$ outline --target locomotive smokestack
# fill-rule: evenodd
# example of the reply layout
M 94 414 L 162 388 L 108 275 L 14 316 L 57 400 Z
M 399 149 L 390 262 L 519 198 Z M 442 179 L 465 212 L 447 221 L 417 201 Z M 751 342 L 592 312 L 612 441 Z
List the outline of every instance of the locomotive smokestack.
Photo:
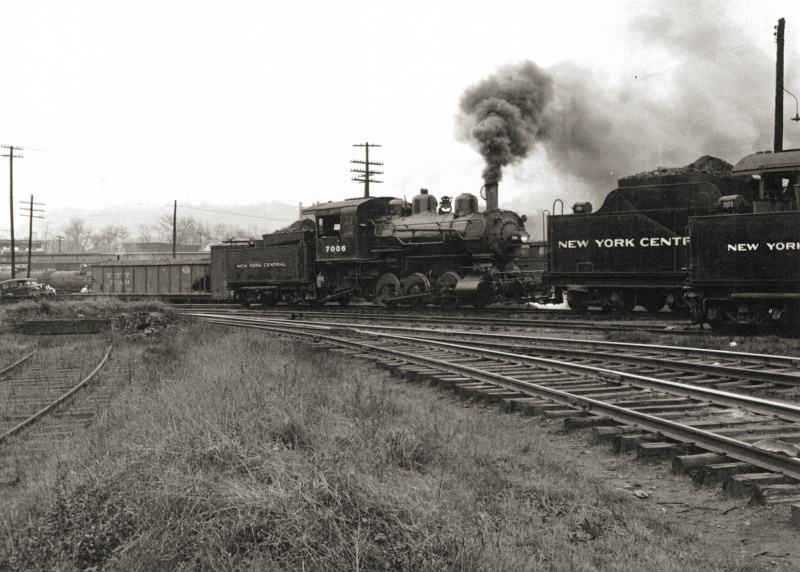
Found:
M 486 208 L 486 212 L 497 210 L 499 209 L 498 200 L 498 182 L 491 182 L 484 185 L 485 192 Z

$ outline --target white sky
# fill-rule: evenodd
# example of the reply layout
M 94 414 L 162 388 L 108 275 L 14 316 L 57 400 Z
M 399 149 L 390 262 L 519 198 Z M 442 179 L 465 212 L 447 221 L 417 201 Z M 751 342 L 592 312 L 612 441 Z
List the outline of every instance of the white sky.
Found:
M 772 33 L 779 17 L 786 18 L 786 87 L 800 98 L 800 2 L 792 0 L 671 1 L 496 1 L 485 2 L 273 1 L 3 1 L 0 5 L 0 31 L 4 52 L 0 60 L 0 144 L 22 146 L 24 158 L 14 161 L 14 202 L 34 196 L 50 213 L 64 207 L 136 204 L 248 204 L 276 200 L 291 204 L 359 197 L 363 186 L 351 181 L 351 159 L 363 159 L 363 149 L 351 145 L 366 142 L 383 145 L 371 151 L 370 159 L 383 162 L 382 184 L 373 186 L 373 195 L 411 196 L 424 186 L 437 196 L 479 191 L 484 163 L 477 151 L 454 135 L 460 94 L 503 66 L 530 60 L 545 69 L 567 61 L 589 70 L 602 92 L 584 94 L 588 99 L 610 97 L 619 92 L 651 103 L 672 90 L 677 76 L 710 63 L 735 70 L 737 59 L 755 53 L 764 55 L 766 82 L 709 83 L 696 88 L 710 97 L 737 90 L 752 92 L 767 120 L 755 133 L 742 132 L 744 153 L 771 148 L 773 124 L 775 43 Z M 537 189 L 547 186 L 544 209 L 567 183 L 541 152 L 506 172 L 500 196 L 501 206 L 535 205 Z M 664 37 L 649 39 L 630 25 L 638 15 L 664 13 L 673 19 L 678 29 L 718 25 L 725 35 L 713 41 L 693 36 L 692 54 L 663 49 Z M 8 158 L 0 158 L 0 230 L 8 225 Z M 786 95 L 785 148 L 800 146 L 800 122 L 792 122 L 794 99 Z M 664 154 L 664 166 L 682 166 L 700 156 L 696 149 L 687 149 L 685 160 L 676 152 Z M 748 110 L 730 108 L 713 120 L 730 122 Z M 668 119 L 654 106 L 646 119 L 653 127 Z M 643 171 L 663 165 L 626 160 Z M 731 163 L 741 157 L 722 156 Z

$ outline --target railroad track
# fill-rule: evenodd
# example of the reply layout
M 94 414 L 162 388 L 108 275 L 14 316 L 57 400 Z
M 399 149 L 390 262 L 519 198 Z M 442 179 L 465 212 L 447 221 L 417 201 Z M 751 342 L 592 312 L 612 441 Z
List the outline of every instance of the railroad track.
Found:
M 686 318 L 677 318 L 667 314 L 657 318 L 645 313 L 634 313 L 626 315 L 617 315 L 599 312 L 581 319 L 571 312 L 528 312 L 523 310 L 515 312 L 509 318 L 507 311 L 498 311 L 489 316 L 484 312 L 450 313 L 390 309 L 365 306 L 355 311 L 350 309 L 330 308 L 323 311 L 303 308 L 266 308 L 248 309 L 237 307 L 209 308 L 182 308 L 185 313 L 210 312 L 241 316 L 266 316 L 272 318 L 289 318 L 301 317 L 305 320 L 351 320 L 355 322 L 366 320 L 373 324 L 375 320 L 429 325 L 503 327 L 528 329 L 532 328 L 545 329 L 593 331 L 630 331 L 660 333 L 667 331 L 677 334 L 692 335 L 705 334 L 709 332 L 690 324 Z
M 756 391 L 782 393 L 789 397 L 800 390 L 800 358 L 683 347 L 535 336 L 528 334 L 507 334 L 484 331 L 444 329 L 440 330 L 378 324 L 372 319 L 367 327 L 364 323 L 326 320 L 306 322 L 307 316 L 303 315 L 292 319 L 271 321 L 290 325 L 304 323 L 335 328 L 367 328 L 371 331 L 414 336 L 422 335 L 426 338 L 479 344 L 488 349 L 509 349 L 517 353 L 550 357 L 559 356 L 574 363 L 601 363 L 607 366 L 613 365 L 625 372 L 646 375 L 667 375 L 685 382 L 712 387 L 752 392 Z M 237 314 L 238 318 L 258 321 L 264 317 L 257 314 Z M 213 316 L 219 314 L 199 313 L 196 316 Z
M 627 371 L 606 359 L 613 347 L 606 346 L 590 360 L 585 357 L 529 355 L 507 341 L 501 349 L 494 343 L 460 340 L 450 331 L 448 340 L 431 338 L 430 332 L 396 333 L 377 328 L 314 324 L 275 320 L 201 315 L 198 319 L 228 327 L 243 327 L 312 340 L 318 345 L 374 360 L 400 374 L 453 388 L 459 392 L 501 402 L 504 407 L 564 419 L 565 428 L 589 427 L 598 441 L 613 440 L 616 451 L 634 450 L 641 459 L 672 459 L 675 472 L 692 472 L 699 483 L 710 484 L 724 482 L 726 491 L 733 496 L 749 495 L 754 503 L 800 503 L 800 408 L 797 404 L 711 387 L 706 376 L 716 376 L 718 386 L 724 379 L 764 386 L 763 375 L 780 375 L 780 387 L 795 389 L 799 381 L 796 358 L 749 355 L 745 367 L 728 352 L 701 351 L 692 358 L 661 357 L 693 368 L 699 365 L 707 370 L 702 373 L 686 372 L 693 380 Z M 646 352 L 644 359 L 651 360 L 662 348 L 625 347 L 620 356 Z
M 91 423 L 93 418 L 109 403 L 119 382 L 127 378 L 127 364 L 108 364 L 112 349 L 109 345 L 101 352 L 84 352 L 51 350 L 43 352 L 32 352 L 19 361 L 0 371 L 0 402 L 3 408 L 0 414 L 0 485 L 14 484 L 20 480 L 20 465 L 23 460 L 52 453 L 65 440 L 70 439 L 78 429 Z

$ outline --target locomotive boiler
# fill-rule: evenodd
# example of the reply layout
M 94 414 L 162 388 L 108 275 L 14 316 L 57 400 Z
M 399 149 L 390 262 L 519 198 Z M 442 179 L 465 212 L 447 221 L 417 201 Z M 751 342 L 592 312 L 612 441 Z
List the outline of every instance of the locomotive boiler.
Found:
M 376 286 L 376 298 L 384 303 L 405 295 L 412 303 L 421 303 L 431 296 L 447 306 L 462 302 L 477 306 L 484 306 L 494 299 L 518 299 L 526 293 L 524 277 L 513 261 L 529 238 L 524 226 L 524 218 L 515 213 L 497 208 L 479 213 L 477 196 L 467 193 L 458 195 L 454 200 L 443 196 L 440 204 L 423 188 L 408 206 L 398 200 L 390 204 L 390 213 L 375 220 L 375 250 L 384 260 L 386 267 L 394 270 L 381 276 Z M 496 203 L 497 185 L 488 185 L 487 192 L 489 208 Z

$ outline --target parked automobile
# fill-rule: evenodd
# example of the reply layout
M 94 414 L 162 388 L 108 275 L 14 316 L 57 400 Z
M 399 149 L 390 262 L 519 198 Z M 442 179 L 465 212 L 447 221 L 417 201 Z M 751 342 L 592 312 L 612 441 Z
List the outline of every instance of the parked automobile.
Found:
M 56 293 L 54 289 L 31 278 L 15 278 L 0 282 L 0 300 L 10 300 L 36 298 L 43 296 L 54 296 Z

